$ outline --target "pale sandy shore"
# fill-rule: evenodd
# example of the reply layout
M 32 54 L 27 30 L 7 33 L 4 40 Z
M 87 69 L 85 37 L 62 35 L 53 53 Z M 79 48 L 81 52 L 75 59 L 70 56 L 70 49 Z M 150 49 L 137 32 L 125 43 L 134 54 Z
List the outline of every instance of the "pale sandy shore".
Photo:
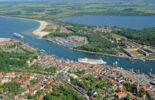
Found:
M 33 34 L 41 38 L 44 36 L 49 34 L 50 32 L 43 31 L 49 23 L 45 21 L 38 20 L 28 19 L 24 18 L 12 17 L 4 16 L 0 16 L 1 17 L 15 18 L 27 20 L 31 20 L 34 21 L 39 22 L 40 26 L 39 24 L 39 27 L 32 32 Z
M 35 20 L 36 21 L 40 23 L 39 27 L 31 33 L 34 33 L 32 34 L 39 36 L 40 38 L 44 36 L 49 34 L 50 32 L 43 31 L 46 27 L 48 24 L 49 23 L 45 21 Z

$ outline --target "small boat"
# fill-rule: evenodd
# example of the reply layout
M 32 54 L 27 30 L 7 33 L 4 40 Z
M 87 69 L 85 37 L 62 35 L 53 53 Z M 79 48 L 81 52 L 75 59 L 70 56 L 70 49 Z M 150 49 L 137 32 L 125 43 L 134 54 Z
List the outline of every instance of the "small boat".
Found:
M 47 52 L 43 49 L 39 50 L 42 52 Z
M 155 81 L 151 81 L 150 84 L 155 86 Z
M 149 71 L 149 75 L 153 78 L 155 78 L 155 75 L 150 72 Z
M 145 63 L 145 59 L 141 59 L 143 63 L 144 61 Z
M 150 68 L 151 73 L 152 72 L 152 68 Z
M 114 65 L 118 65 L 118 61 L 116 61 L 112 64 Z
M 15 32 L 14 34 L 13 32 L 13 35 L 19 38 L 23 39 L 24 37 L 24 36 L 20 34 Z

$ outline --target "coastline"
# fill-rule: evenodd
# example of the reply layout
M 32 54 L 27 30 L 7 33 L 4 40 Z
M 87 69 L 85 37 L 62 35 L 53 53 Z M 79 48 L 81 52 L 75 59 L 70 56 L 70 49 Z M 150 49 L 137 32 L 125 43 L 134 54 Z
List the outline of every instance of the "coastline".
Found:
M 85 50 L 76 49 L 72 49 L 72 50 L 82 52 L 93 54 L 100 55 L 109 56 L 113 57 L 126 58 L 130 59 L 130 57 L 126 57 L 118 56 L 110 54 L 101 53 L 97 52 L 93 52 Z M 132 59 L 134 59 L 133 57 Z
M 19 17 L 5 16 L 0 16 L 1 17 L 14 18 L 22 19 L 25 20 L 29 20 L 34 21 L 39 23 L 39 25 L 36 29 L 32 31 L 32 35 L 33 34 L 39 37 L 39 38 L 43 38 L 42 37 L 49 34 L 51 32 L 42 31 L 50 24 L 47 22 L 42 20 L 32 19 Z
M 44 36 L 49 34 L 50 32 L 43 31 L 48 25 L 49 23 L 45 21 L 37 20 L 33 20 L 39 23 L 40 24 L 37 29 L 36 29 L 31 33 L 33 34 L 40 37 L 41 38 Z
M 155 61 L 155 59 L 151 59 L 139 58 L 126 57 L 113 55 L 109 54 L 106 54 L 97 52 L 85 51 L 87 50 L 74 49 L 72 47 L 72 50 L 82 52 L 93 54 L 100 55 L 108 56 L 122 58 L 126 58 L 130 60 L 131 59 L 136 60 L 134 59 L 145 61 Z
M 43 36 L 45 36 L 49 34 L 51 32 L 43 31 L 47 26 L 48 24 L 49 26 L 49 23 L 45 21 L 39 20 L 33 20 L 32 18 L 32 20 L 37 22 L 40 23 L 39 27 L 32 32 L 32 34 L 35 34 L 33 35 L 39 36 L 39 38 L 43 39 Z M 83 52 L 92 54 L 101 55 L 115 57 L 122 58 L 126 58 L 130 60 L 131 59 L 136 59 L 144 61 L 148 60 L 146 61 L 155 61 L 155 59 L 142 58 L 132 57 L 117 56 L 117 55 L 108 54 L 96 52 L 87 51 L 87 50 L 73 49 L 72 47 L 72 50 L 79 51 L 79 52 Z M 49 40 L 47 39 L 46 39 L 44 40 Z
M 37 28 L 33 31 L 32 30 L 32 34 L 33 34 L 37 36 L 42 39 L 43 39 L 43 36 L 47 35 L 51 32 L 42 31 L 47 27 L 48 24 L 49 26 L 49 23 L 45 21 L 41 20 L 34 19 L 30 19 L 18 17 L 13 17 L 11 18 L 16 18 L 21 19 L 34 21 L 39 23 L 41 25 L 37 26 L 39 27 Z M 91 54 L 102 55 L 116 57 L 122 58 L 135 59 L 143 60 L 147 60 L 150 61 L 148 60 L 152 61 L 150 60 L 155 61 L 155 59 L 149 59 L 141 58 L 137 58 L 125 57 L 114 55 L 101 53 L 97 52 L 93 52 L 89 51 L 76 49 L 71 49 L 73 50 L 81 52 L 90 53 Z M 9 16 L 0 16 L 1 17 L 8 17 L 9 19 Z M 45 39 L 43 40 L 47 40 L 49 39 Z

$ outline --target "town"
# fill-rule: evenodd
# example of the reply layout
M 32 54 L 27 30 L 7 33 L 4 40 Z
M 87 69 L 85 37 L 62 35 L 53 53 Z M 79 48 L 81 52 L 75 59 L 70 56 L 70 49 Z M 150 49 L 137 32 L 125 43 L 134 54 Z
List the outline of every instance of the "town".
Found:
M 155 100 L 155 66 L 155 41 L 155 0 L 0 0 L 0 100 Z
M 155 99 L 155 77 L 153 74 L 149 75 L 134 72 L 133 70 L 126 70 L 122 68 L 103 65 L 97 65 L 85 64 L 69 60 L 65 60 L 57 57 L 46 54 L 23 43 L 19 41 L 5 38 L 0 38 L 0 52 L 11 54 L 12 53 L 25 55 L 23 54 L 25 53 L 30 56 L 23 58 L 18 56 L 15 58 L 13 58 L 17 56 L 11 55 L 10 60 L 18 59 L 18 63 L 23 61 L 26 64 L 16 64 L 16 66 L 12 65 L 14 64 L 5 63 L 10 65 L 9 66 L 6 71 L 6 69 L 1 68 L 0 77 L 0 90 L 1 94 L 0 97 L 5 100 L 7 100 L 11 98 L 15 100 L 37 99 L 38 100 L 48 100 L 48 98 L 53 98 L 61 94 L 53 94 L 58 92 L 60 86 L 66 91 L 74 91 L 70 93 L 77 94 L 71 98 L 71 97 L 67 99 L 73 99 L 77 98 L 80 100 L 85 100 L 108 99 L 112 100 L 117 98 L 118 99 L 129 98 L 132 100 L 139 100 L 146 99 L 151 100 Z M 66 94 L 61 93 L 62 98 Z M 64 86 L 67 87 L 68 88 L 64 88 Z

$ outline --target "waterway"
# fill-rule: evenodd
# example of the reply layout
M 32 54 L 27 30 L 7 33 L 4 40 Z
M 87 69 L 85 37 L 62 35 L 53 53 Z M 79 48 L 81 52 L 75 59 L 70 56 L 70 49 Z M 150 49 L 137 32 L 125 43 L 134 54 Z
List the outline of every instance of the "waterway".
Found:
M 112 64 L 116 61 L 118 61 L 118 65 L 116 66 L 122 67 L 126 69 L 131 69 L 133 68 L 135 70 L 140 70 L 140 72 L 145 73 L 151 72 L 149 71 L 152 70 L 152 73 L 155 73 L 155 61 L 146 61 L 144 62 L 140 60 L 132 60 L 132 61 L 126 58 L 121 58 L 108 56 L 104 56 L 93 54 L 86 53 L 75 51 L 72 50 L 66 47 L 64 47 L 48 41 L 46 40 L 39 39 L 35 36 L 31 32 L 39 26 L 39 23 L 34 21 L 21 19 L 17 18 L 0 17 L 0 37 L 12 38 L 17 39 L 17 38 L 13 36 L 13 33 L 16 32 L 21 33 L 25 38 L 20 41 L 24 41 L 23 42 L 28 44 L 31 46 L 39 49 L 43 49 L 49 54 L 54 55 L 61 58 L 68 59 L 72 60 L 77 61 L 77 59 L 82 57 L 95 58 L 100 58 L 106 61 L 107 63 L 107 65 L 114 65 Z
M 155 27 L 155 16 L 75 16 L 77 17 L 72 17 L 64 18 L 60 19 L 61 21 L 70 22 L 82 24 L 92 25 L 101 26 L 115 26 L 128 28 L 139 29 L 154 27 Z

